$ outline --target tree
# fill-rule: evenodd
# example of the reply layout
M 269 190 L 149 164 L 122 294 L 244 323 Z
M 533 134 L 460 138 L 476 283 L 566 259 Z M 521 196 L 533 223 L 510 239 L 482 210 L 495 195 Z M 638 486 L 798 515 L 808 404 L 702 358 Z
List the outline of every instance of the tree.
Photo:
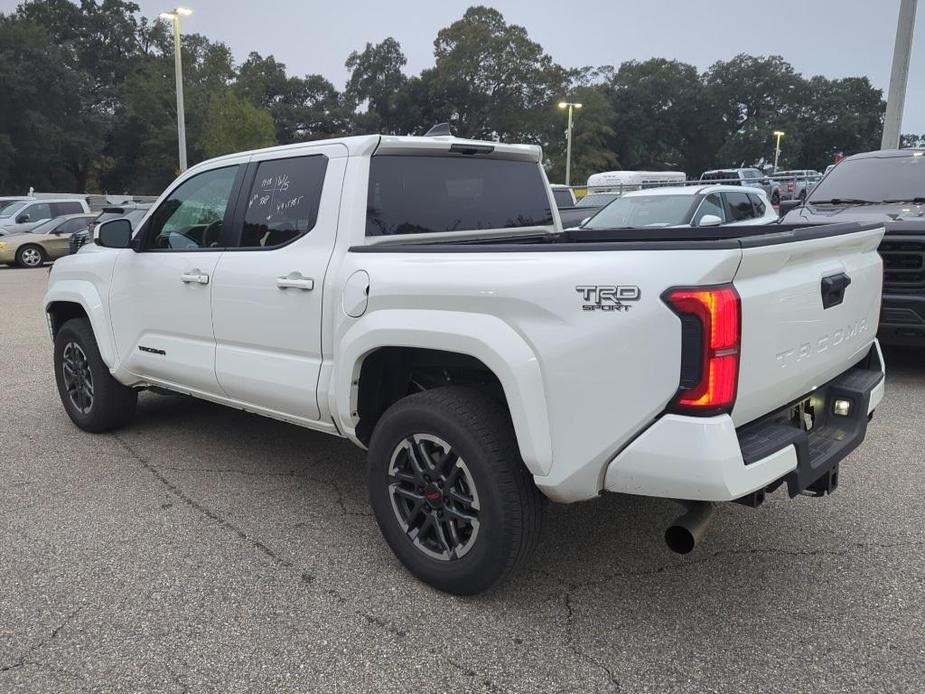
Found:
M 439 32 L 434 43 L 435 68 L 423 78 L 429 81 L 432 96 L 437 102 L 437 110 L 447 114 L 456 134 L 464 137 L 535 142 L 554 113 L 555 104 L 565 91 L 567 77 L 565 71 L 553 62 L 538 43 L 531 41 L 524 27 L 506 24 L 501 13 L 494 9 L 479 6 L 469 8 L 461 19 Z
M 204 155 L 209 158 L 225 154 L 270 146 L 276 143 L 273 119 L 268 111 L 258 108 L 239 98 L 231 91 L 227 90 L 213 93 L 210 100 L 203 128 L 201 147 Z
M 407 122 L 405 115 L 403 93 L 409 80 L 402 71 L 407 61 L 398 42 L 390 37 L 379 44 L 368 43 L 362 52 L 353 51 L 344 65 L 352 72 L 344 93 L 348 103 L 354 110 L 365 102 L 367 106 L 365 113 L 358 114 L 354 119 L 354 130 L 362 132 L 374 132 L 390 134 L 402 134 Z

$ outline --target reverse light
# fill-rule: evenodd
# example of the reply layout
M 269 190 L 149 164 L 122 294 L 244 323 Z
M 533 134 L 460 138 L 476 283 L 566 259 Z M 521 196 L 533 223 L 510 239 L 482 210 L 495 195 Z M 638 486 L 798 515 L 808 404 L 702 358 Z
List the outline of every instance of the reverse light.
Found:
M 679 392 L 674 402 L 675 408 L 693 414 L 711 415 L 730 411 L 735 401 L 739 367 L 741 332 L 740 298 L 734 287 L 730 284 L 711 287 L 670 289 L 663 296 L 664 300 L 682 320 L 682 372 Z

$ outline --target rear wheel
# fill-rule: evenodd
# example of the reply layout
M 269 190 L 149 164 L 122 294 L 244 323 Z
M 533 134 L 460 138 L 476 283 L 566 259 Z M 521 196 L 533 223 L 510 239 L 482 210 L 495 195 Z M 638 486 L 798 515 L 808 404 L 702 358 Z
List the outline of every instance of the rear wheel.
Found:
M 30 244 L 20 247 L 16 254 L 16 261 L 19 266 L 31 268 L 39 267 L 46 261 L 46 255 L 43 249 L 39 246 Z
M 378 422 L 370 443 L 368 482 L 371 503 L 381 531 L 397 557 L 412 574 L 436 588 L 456 594 L 474 594 L 487 589 L 504 579 L 527 557 L 535 545 L 541 525 L 542 499 L 520 458 L 508 412 L 496 399 L 478 389 L 450 386 L 408 396 L 391 407 Z
M 134 415 L 137 399 L 137 392 L 123 385 L 114 379 L 100 355 L 92 328 L 87 318 L 68 320 L 59 330 L 55 338 L 54 355 L 55 375 L 60 398 L 67 413 L 74 423 L 83 430 L 96 433 L 107 431 L 127 424 Z

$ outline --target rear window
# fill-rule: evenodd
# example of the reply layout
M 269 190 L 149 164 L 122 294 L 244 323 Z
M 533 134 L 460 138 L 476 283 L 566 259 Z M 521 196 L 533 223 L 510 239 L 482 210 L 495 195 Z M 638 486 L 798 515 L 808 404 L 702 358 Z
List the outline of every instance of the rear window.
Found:
M 454 156 L 420 156 L 380 155 L 371 158 L 367 213 L 366 235 L 371 236 L 511 228 L 550 225 L 553 221 L 547 189 L 537 164 L 533 162 Z

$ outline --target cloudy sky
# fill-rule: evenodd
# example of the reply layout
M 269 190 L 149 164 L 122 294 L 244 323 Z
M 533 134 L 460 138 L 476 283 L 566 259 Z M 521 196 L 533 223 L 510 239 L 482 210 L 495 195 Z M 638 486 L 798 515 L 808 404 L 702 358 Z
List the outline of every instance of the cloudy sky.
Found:
M 523 25 L 555 60 L 566 67 L 607 64 L 618 65 L 625 60 L 667 57 L 691 63 L 701 68 L 743 52 L 759 55 L 780 54 L 806 76 L 817 74 L 832 77 L 867 75 L 875 86 L 887 90 L 900 0 L 580 0 L 568 2 L 498 0 L 484 3 L 498 8 L 509 22 Z M 414 74 L 433 63 L 432 44 L 437 31 L 459 18 L 474 1 L 440 0 L 359 0 L 318 2 L 314 0 L 184 0 L 195 13 L 184 20 L 184 28 L 227 43 L 239 61 L 252 51 L 277 56 L 293 74 L 320 73 L 341 88 L 348 77 L 343 63 L 350 52 L 391 35 L 399 41 L 408 59 L 407 71 Z M 925 133 L 925 10 L 923 6 L 918 13 L 903 128 L 903 132 Z M 146 15 L 154 16 L 177 0 L 136 0 Z M 18 4 L 15 0 L 0 0 L 0 11 L 10 11 Z

